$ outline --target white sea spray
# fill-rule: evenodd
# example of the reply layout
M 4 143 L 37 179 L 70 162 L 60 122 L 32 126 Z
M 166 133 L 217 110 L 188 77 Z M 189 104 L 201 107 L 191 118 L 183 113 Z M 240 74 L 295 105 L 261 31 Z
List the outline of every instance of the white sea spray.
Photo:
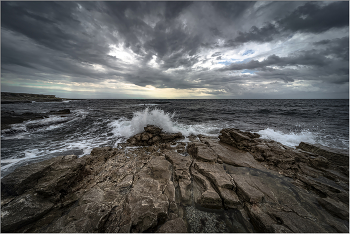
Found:
M 312 143 L 312 144 L 316 143 L 316 135 L 306 130 L 299 133 L 289 132 L 291 133 L 283 133 L 282 131 L 274 130 L 270 128 L 266 128 L 266 129 L 258 131 L 257 133 L 261 135 L 261 138 L 273 140 L 281 143 L 287 146 L 293 147 L 298 146 L 300 142 L 305 142 Z

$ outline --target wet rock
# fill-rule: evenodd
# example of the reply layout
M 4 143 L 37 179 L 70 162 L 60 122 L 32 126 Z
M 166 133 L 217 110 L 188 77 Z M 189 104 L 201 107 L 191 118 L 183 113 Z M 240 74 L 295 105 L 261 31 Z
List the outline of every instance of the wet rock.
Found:
M 54 196 L 58 195 L 63 196 L 67 194 L 70 188 L 70 185 L 74 183 L 80 174 L 80 172 L 83 168 L 84 164 L 80 160 L 76 160 L 78 156 L 74 155 L 66 155 L 68 156 L 63 156 L 61 160 L 55 164 L 51 166 L 50 172 L 49 170 L 46 175 L 38 180 L 37 184 L 34 189 L 38 194 L 45 196 Z
M 349 212 L 348 207 L 344 207 L 344 205 L 340 202 L 338 202 L 328 197 L 326 198 L 318 198 L 317 201 L 328 211 L 335 216 L 345 220 L 349 220 Z
M 182 134 L 180 133 L 162 133 L 159 135 L 163 142 L 171 142 L 175 140 L 178 140 L 184 138 Z
M 148 132 L 155 135 L 159 135 L 162 131 L 162 129 L 156 126 L 152 125 L 147 125 L 149 126 L 144 127 L 145 132 Z
M 224 129 L 220 131 L 221 135 L 219 137 L 220 141 L 226 143 L 235 147 L 239 149 L 244 150 L 248 149 L 252 144 L 256 143 L 257 142 L 253 139 L 260 136 L 258 135 L 253 135 L 250 133 L 246 133 L 241 131 L 237 129 Z M 250 137 L 253 136 L 253 138 Z
M 1 186 L 2 194 L 6 193 L 10 195 L 20 195 L 25 191 L 35 186 L 38 180 L 46 175 L 50 170 L 52 165 L 60 161 L 64 157 L 62 156 L 60 157 L 52 158 L 52 159 L 44 161 L 40 163 L 34 163 L 21 167 L 17 168 L 15 171 L 1 179 Z
M 248 214 L 250 218 L 252 223 L 257 230 L 264 232 L 271 232 L 273 231 L 271 226 L 277 223 L 269 216 L 269 215 L 265 213 L 256 205 L 247 204 L 246 206 L 247 208 Z
M 311 159 L 311 164 L 316 168 L 328 168 L 329 164 L 329 162 L 325 157 L 319 156 L 313 159 Z
M 168 221 L 160 227 L 157 231 L 157 233 L 186 233 L 188 232 L 186 226 L 185 222 L 180 218 L 179 218 L 172 220 Z
M 51 210 L 54 204 L 38 195 L 34 193 L 25 193 L 13 200 L 5 206 L 1 208 L 1 219 L 2 223 L 1 228 L 2 232 L 11 232 L 15 229 L 30 223 L 39 219 Z
M 313 144 L 302 142 L 301 142 L 297 148 L 313 153 L 317 155 L 325 157 L 327 159 L 337 166 L 341 166 L 348 165 L 349 163 L 349 152 L 343 150 L 328 148 L 330 147 L 323 146 L 319 144 Z
M 153 125 L 148 125 L 143 129 L 146 130 L 142 133 L 137 134 L 129 138 L 129 139 L 126 141 L 132 145 L 147 146 L 155 145 L 156 144 L 173 142 L 176 140 L 182 139 L 183 135 L 180 133 L 164 133 L 161 128 L 158 127 Z
M 233 174 L 231 175 L 236 184 L 237 188 L 237 193 L 238 195 L 241 199 L 250 203 L 260 203 L 264 197 L 264 194 L 257 189 L 253 184 L 253 186 L 249 183 L 253 183 L 249 181 L 250 177 L 246 178 L 245 176 L 234 174 Z

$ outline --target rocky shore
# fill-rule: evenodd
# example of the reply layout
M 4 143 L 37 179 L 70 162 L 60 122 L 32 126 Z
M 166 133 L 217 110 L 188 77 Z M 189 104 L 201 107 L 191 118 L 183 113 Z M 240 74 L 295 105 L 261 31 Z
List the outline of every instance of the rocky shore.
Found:
M 55 95 L 47 95 L 37 94 L 19 93 L 1 92 L 1 104 L 5 104 L 22 103 L 30 103 L 34 101 L 37 102 L 60 102 L 64 99 L 55 97 Z
M 94 148 L 90 154 L 79 158 L 74 155 L 62 156 L 18 168 L 1 180 L 1 224 L 2 232 L 129 232 L 302 232 L 349 232 L 349 161 L 348 152 L 342 152 L 316 145 L 301 143 L 298 148 L 294 149 L 273 141 L 261 139 L 259 135 L 234 129 L 222 129 L 219 139 L 198 135 L 185 138 L 179 133 L 173 134 L 165 133 L 159 127 L 148 125 L 144 132 L 131 137 L 128 141 L 117 148 Z

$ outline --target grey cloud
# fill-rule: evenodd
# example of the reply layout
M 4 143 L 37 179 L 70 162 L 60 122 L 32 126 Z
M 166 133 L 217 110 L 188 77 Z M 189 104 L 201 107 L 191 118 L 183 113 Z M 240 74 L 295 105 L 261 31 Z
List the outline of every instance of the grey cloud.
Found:
M 316 51 L 306 51 L 303 53 L 299 53 L 296 55 L 289 57 L 280 57 L 274 54 L 269 56 L 263 61 L 253 60 L 247 63 L 234 63 L 228 66 L 221 69 L 219 69 L 223 71 L 228 70 L 233 70 L 254 69 L 260 69 L 265 68 L 268 66 L 280 66 L 278 67 L 293 66 L 303 65 L 310 66 L 316 66 L 320 67 L 329 64 L 330 60 L 324 57 L 319 57 Z
M 277 31 L 276 26 L 270 23 L 260 28 L 255 27 L 257 26 L 253 26 L 248 33 L 245 33 L 239 32 L 239 36 L 235 38 L 234 42 L 239 43 L 244 43 L 249 41 L 264 42 L 268 42 L 273 40 L 275 35 L 278 34 L 278 29 Z
M 255 2 L 249 1 L 244 1 L 236 2 L 227 1 L 223 2 L 211 2 L 211 3 L 216 11 L 226 19 L 229 21 L 236 19 L 240 17 L 249 9 L 255 4 Z
M 170 2 L 166 2 L 165 11 L 165 17 L 167 20 L 171 20 L 177 17 L 181 12 L 183 10 L 188 7 L 193 3 L 191 2 L 174 2 L 168 1 Z
M 342 60 L 348 61 L 349 59 L 349 37 L 345 37 L 341 38 L 337 38 L 332 40 L 324 40 L 313 43 L 314 45 L 319 46 L 325 47 L 326 45 L 325 54 L 328 55 L 332 55 L 339 58 L 344 59 Z
M 211 55 L 211 57 L 215 57 L 221 55 L 223 53 L 219 52 L 215 52 L 215 53 Z
M 349 27 L 349 3 L 344 1 L 345 2 L 333 2 L 323 7 L 319 5 L 319 3 L 308 2 L 298 8 L 288 15 L 276 20 L 276 24 L 266 23 L 261 27 L 252 26 L 248 32 L 238 32 L 239 35 L 233 39 L 229 39 L 225 44 L 226 47 L 237 47 L 248 42 L 260 42 L 258 43 L 270 42 L 277 39 L 288 36 L 288 33 L 293 32 L 320 33 L 335 28 Z
M 335 28 L 345 27 L 349 25 L 349 1 L 339 1 L 337 2 L 333 2 L 323 7 L 322 7 L 317 3 L 312 2 L 308 2 L 304 5 L 297 8 L 296 10 L 286 17 L 278 21 L 281 27 L 285 30 L 297 31 L 315 33 L 319 33 L 330 29 Z

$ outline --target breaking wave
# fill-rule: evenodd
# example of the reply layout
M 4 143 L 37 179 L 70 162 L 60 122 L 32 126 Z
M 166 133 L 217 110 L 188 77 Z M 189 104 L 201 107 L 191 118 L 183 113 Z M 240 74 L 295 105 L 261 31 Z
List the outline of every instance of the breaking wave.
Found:
M 261 138 L 272 140 L 279 142 L 287 146 L 293 147 L 298 146 L 300 142 L 305 142 L 312 143 L 312 144 L 316 143 L 316 135 L 308 131 L 303 131 L 299 133 L 294 133 L 292 132 L 288 133 L 284 133 L 281 131 L 275 130 L 268 128 L 266 128 L 266 129 L 258 131 L 257 133 L 261 135 Z
M 141 111 L 134 112 L 131 121 L 123 117 L 110 123 L 109 126 L 113 128 L 112 132 L 115 136 L 128 138 L 136 134 L 143 132 L 145 127 L 148 125 L 154 125 L 159 127 L 163 129 L 163 131 L 171 133 L 180 132 L 185 136 L 201 134 L 213 136 L 218 136 L 219 132 L 223 127 L 216 124 L 211 124 L 205 123 L 189 125 L 178 123 L 175 118 L 175 112 L 171 113 L 167 113 L 160 109 L 155 108 L 150 110 L 148 107 Z

